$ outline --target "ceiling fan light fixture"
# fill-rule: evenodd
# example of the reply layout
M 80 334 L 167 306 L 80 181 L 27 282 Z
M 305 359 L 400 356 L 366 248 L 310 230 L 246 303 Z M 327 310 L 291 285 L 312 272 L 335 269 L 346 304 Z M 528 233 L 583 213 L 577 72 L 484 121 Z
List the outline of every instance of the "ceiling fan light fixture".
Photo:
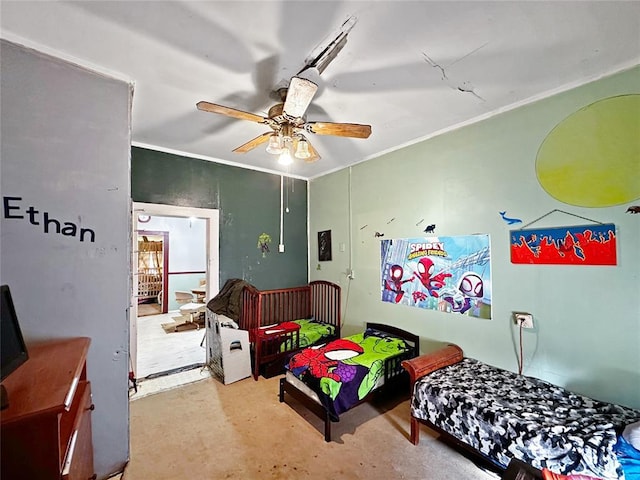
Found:
M 290 152 L 288 148 L 284 148 L 281 153 L 279 157 L 278 162 L 279 164 L 284 166 L 291 165 L 293 162 Z
M 286 166 L 293 163 L 293 159 L 291 154 L 292 138 L 285 131 L 285 135 L 282 138 L 282 146 L 280 155 L 278 160 L 278 164 Z
M 304 137 L 301 137 L 297 144 L 296 150 L 294 154 L 295 157 L 301 159 L 307 159 L 311 157 L 311 153 L 310 152 L 308 143 Z
M 280 136 L 276 134 L 272 134 L 270 138 L 268 144 L 266 148 L 266 152 L 270 154 L 281 154 L 283 149 L 282 145 L 282 141 Z
M 318 84 L 308 77 L 310 76 L 317 80 L 321 72 L 345 44 L 347 34 L 356 22 L 355 17 L 351 17 L 340 29 L 329 43 L 325 42 L 314 50 L 313 54 L 305 60 L 305 67 L 287 82 L 283 81 L 277 90 L 280 102 L 270 108 L 266 117 L 230 107 L 200 100 L 196 105 L 198 110 L 218 114 L 237 119 L 250 121 L 269 126 L 270 130 L 233 149 L 234 153 L 244 154 L 261 145 L 266 147 L 266 152 L 278 157 L 279 164 L 290 165 L 299 158 L 311 164 L 321 158 L 313 145 L 302 133 L 353 138 L 368 138 L 371 133 L 371 125 L 315 121 L 308 122 L 305 114 L 318 89 Z

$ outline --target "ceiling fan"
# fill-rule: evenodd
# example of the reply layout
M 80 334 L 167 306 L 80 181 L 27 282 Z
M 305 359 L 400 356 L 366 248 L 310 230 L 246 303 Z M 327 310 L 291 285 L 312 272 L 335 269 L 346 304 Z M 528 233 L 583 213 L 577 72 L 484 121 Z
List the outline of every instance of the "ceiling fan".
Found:
M 321 157 L 306 137 L 308 133 L 356 138 L 368 138 L 371 133 L 371 126 L 360 124 L 306 121 L 305 113 L 318 89 L 318 85 L 310 80 L 297 76 L 291 78 L 287 88 L 281 88 L 277 92 L 282 102 L 271 107 L 266 117 L 225 106 L 203 101 L 197 103 L 198 110 L 220 114 L 239 119 L 268 125 L 272 130 L 260 135 L 233 150 L 236 153 L 246 153 L 260 145 L 268 142 L 266 152 L 279 155 L 279 162 L 286 165 L 292 162 L 292 156 L 312 163 Z

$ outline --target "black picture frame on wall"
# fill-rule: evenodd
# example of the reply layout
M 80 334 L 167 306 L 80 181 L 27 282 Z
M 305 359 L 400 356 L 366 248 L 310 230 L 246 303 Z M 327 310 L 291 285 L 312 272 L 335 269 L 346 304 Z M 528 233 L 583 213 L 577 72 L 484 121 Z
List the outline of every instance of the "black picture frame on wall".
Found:
M 327 230 L 318 232 L 318 261 L 332 261 L 331 236 L 331 230 Z

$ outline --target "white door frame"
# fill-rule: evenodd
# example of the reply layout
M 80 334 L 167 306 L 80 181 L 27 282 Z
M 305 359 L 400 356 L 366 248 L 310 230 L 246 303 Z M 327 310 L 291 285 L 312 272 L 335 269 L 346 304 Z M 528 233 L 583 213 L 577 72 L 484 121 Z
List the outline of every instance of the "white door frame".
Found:
M 131 369 L 136 376 L 137 366 L 137 315 L 138 311 L 137 292 L 138 281 L 135 267 L 138 263 L 137 241 L 138 219 L 139 214 L 174 217 L 192 217 L 205 219 L 207 224 L 206 229 L 206 248 L 207 260 L 206 283 L 206 298 L 210 298 L 219 292 L 219 210 L 176 206 L 172 205 L 137 202 L 133 202 L 132 227 L 132 255 L 130 273 L 131 271 L 132 292 L 130 314 L 130 328 L 129 349 L 131 361 Z

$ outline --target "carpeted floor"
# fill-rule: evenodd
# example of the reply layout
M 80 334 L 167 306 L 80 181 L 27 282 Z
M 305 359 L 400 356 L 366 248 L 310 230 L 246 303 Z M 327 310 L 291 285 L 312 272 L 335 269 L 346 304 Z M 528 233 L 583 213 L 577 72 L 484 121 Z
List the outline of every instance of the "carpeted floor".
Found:
M 342 415 L 339 423 L 333 424 L 333 442 L 324 442 L 322 422 L 289 397 L 286 404 L 278 401 L 278 376 L 267 380 L 261 377 L 257 383 L 252 377 L 226 386 L 211 378 L 132 401 L 130 406 L 131 418 L 131 458 L 122 480 L 203 479 L 344 479 L 486 480 L 498 478 L 474 466 L 472 462 L 432 436 L 426 426 L 421 430 L 421 443 L 416 447 L 409 442 L 409 399 L 380 399 L 370 404 L 364 404 Z

